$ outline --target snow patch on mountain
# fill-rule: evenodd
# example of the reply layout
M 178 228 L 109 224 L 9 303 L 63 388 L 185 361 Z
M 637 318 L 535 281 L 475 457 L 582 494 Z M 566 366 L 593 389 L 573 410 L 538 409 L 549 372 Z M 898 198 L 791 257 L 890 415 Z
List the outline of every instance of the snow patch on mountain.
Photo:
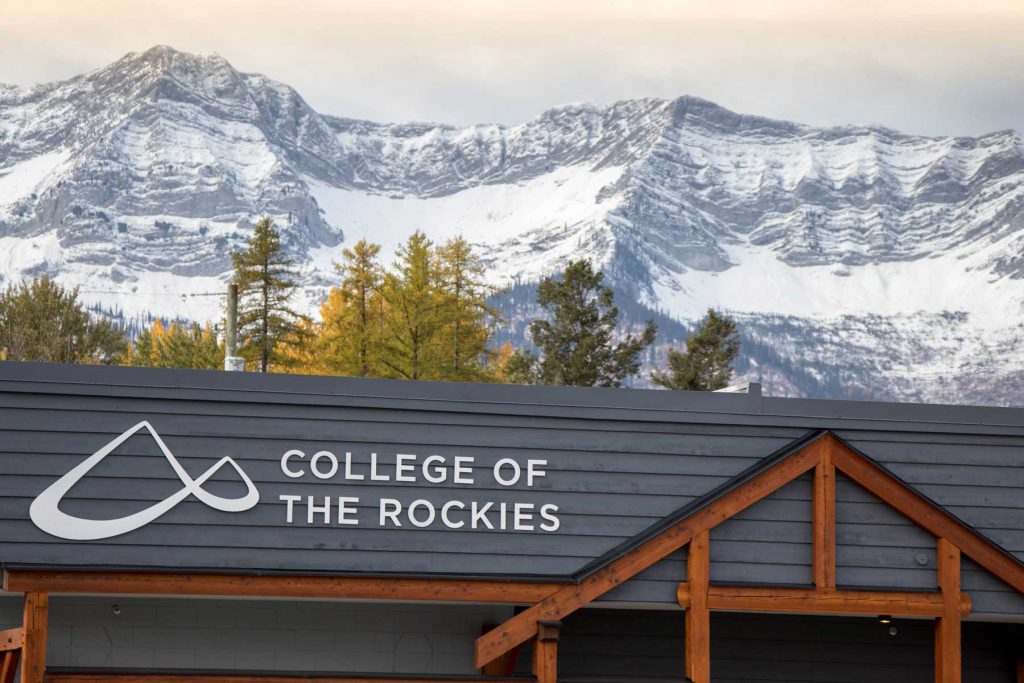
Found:
M 720 272 L 692 271 L 679 279 L 677 288 L 655 282 L 656 299 L 667 309 L 686 318 L 698 317 L 709 306 L 735 311 L 826 318 L 856 312 L 891 316 L 952 311 L 969 311 L 971 325 L 987 329 L 1003 327 L 1010 321 L 1024 319 L 1024 287 L 1019 280 L 994 276 L 986 266 L 992 259 L 1014 247 L 1017 237 L 1012 235 L 975 248 L 971 253 L 940 253 L 930 257 L 898 262 L 871 263 L 857 266 L 822 265 L 793 268 L 781 261 L 772 250 L 744 245 L 732 245 L 725 247 L 730 259 L 736 266 Z
M 539 280 L 579 252 L 582 243 L 592 241 L 608 212 L 617 206 L 620 198 L 612 189 L 624 173 L 623 167 L 608 167 L 596 170 L 580 165 L 558 168 L 547 174 L 510 183 L 481 185 L 443 196 L 386 195 L 359 190 L 332 187 L 314 179 L 306 179 L 311 193 L 323 211 L 327 222 L 343 231 L 348 242 L 365 239 L 382 245 L 382 261 L 390 263 L 398 247 L 414 230 L 421 230 L 437 243 L 461 235 L 478 247 L 489 267 L 490 275 L 497 282 Z M 597 262 L 605 262 L 612 254 L 597 254 Z
M 0 218 L 13 218 L 16 210 L 22 203 L 33 199 L 44 187 L 48 182 L 52 182 L 58 174 L 61 167 L 68 161 L 70 154 L 67 149 L 58 149 L 19 161 L 5 168 L 0 168 Z

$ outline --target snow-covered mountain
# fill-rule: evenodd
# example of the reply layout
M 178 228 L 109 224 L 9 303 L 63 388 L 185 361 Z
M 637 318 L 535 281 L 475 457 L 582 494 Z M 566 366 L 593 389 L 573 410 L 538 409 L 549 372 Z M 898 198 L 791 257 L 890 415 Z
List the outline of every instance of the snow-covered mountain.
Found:
M 229 269 L 229 252 L 243 241 L 252 218 L 267 213 L 284 228 L 289 249 L 308 269 L 310 307 L 330 284 L 340 243 L 367 237 L 392 249 L 416 228 L 439 240 L 461 232 L 484 252 L 497 284 L 518 283 L 501 302 L 519 335 L 531 284 L 572 258 L 587 257 L 602 265 L 634 320 L 658 313 L 666 343 L 685 335 L 685 324 L 711 305 L 731 310 L 743 321 L 748 353 L 740 367 L 776 393 L 1019 404 L 1024 392 L 1024 137 L 1008 130 L 976 138 L 919 137 L 877 127 L 817 128 L 737 114 L 698 98 L 629 100 L 604 107 L 573 105 L 554 108 L 518 126 L 373 123 L 318 114 L 293 89 L 262 76 L 240 73 L 220 56 L 187 54 L 159 46 L 71 80 L 28 88 L 0 85 L 0 277 L 11 279 L 46 271 L 82 288 L 84 298 L 133 313 L 141 311 L 208 319 L 219 317 L 219 299 L 189 295 L 222 291 Z

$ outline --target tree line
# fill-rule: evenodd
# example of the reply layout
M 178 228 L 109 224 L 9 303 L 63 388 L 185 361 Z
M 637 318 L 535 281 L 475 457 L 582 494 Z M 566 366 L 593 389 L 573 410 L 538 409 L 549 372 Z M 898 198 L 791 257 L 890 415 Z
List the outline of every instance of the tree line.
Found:
M 238 322 L 241 354 L 248 370 L 424 380 L 618 387 L 639 371 L 641 354 L 655 342 L 656 326 L 652 320 L 633 333 L 622 331 L 613 291 L 604 282 L 604 275 L 585 260 L 571 261 L 562 273 L 542 280 L 535 291 L 541 315 L 527 326 L 535 349 L 495 348 L 491 341 L 494 331 L 505 322 L 488 301 L 500 292 L 486 281 L 483 260 L 461 236 L 436 245 L 418 230 L 397 250 L 394 264 L 382 264 L 379 245 L 363 240 L 343 250 L 334 266 L 337 279 L 320 308 L 319 321 L 299 313 L 292 302 L 300 287 L 299 270 L 283 249 L 280 235 L 270 218 L 259 220 L 245 248 L 231 255 L 240 294 Z M 77 289 L 67 290 L 45 276 L 7 287 L 0 296 L 0 359 L 210 369 L 223 369 L 225 349 L 212 325 L 155 322 L 132 340 L 109 321 L 94 319 L 77 300 Z M 669 349 L 667 366 L 651 374 L 653 384 L 675 390 L 716 390 L 728 385 L 741 344 L 734 320 L 711 308 L 682 348 Z

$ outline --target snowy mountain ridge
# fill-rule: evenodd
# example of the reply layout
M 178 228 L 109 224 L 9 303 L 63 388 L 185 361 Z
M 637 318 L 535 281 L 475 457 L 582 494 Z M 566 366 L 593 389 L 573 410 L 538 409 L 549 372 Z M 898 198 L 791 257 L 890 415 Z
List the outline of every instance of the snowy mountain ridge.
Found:
M 425 123 L 383 124 L 318 114 L 292 88 L 262 76 L 240 73 L 217 54 L 194 55 L 159 46 L 71 80 L 27 88 L 0 85 L 0 277 L 10 280 L 45 271 L 83 288 L 83 298 L 127 310 L 215 320 L 220 314 L 217 298 L 181 296 L 222 290 L 229 273 L 229 252 L 241 244 L 254 217 L 269 214 L 283 227 L 288 248 L 308 271 L 307 305 L 312 309 L 331 279 L 341 243 L 367 237 L 391 252 L 415 228 L 438 240 L 461 233 L 481 249 L 497 283 L 530 283 L 561 268 L 569 258 L 588 257 L 603 267 L 621 298 L 684 323 L 714 305 L 741 315 L 750 346 L 766 350 L 740 364 L 747 376 L 763 378 L 776 393 L 845 395 L 1000 403 L 1019 402 L 1024 304 L 1024 137 L 1010 130 L 977 137 L 919 137 L 873 126 L 814 127 L 738 114 L 698 98 L 624 100 L 606 107 L 580 104 L 556 107 L 523 124 L 458 127 Z M 685 329 L 668 324 L 663 341 L 677 339 Z

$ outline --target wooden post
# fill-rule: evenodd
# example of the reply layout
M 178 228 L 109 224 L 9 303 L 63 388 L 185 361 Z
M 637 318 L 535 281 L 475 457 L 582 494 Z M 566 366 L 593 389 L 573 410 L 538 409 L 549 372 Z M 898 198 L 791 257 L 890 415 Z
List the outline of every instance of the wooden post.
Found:
M 24 642 L 21 669 L 21 683 L 42 683 L 45 671 L 48 611 L 48 594 L 39 592 L 25 592 L 24 597 L 23 628 Z
M 690 601 L 685 613 L 685 674 L 694 683 L 710 683 L 710 614 L 708 606 L 709 571 L 709 531 L 705 530 L 695 536 L 689 545 L 687 565 L 687 581 L 690 593 Z
M 557 683 L 557 650 L 561 621 L 538 621 L 538 632 L 535 640 L 533 662 L 533 673 L 536 678 L 537 683 Z
M 836 470 L 832 458 L 833 439 L 827 438 L 820 444 L 821 459 L 815 468 L 813 484 L 813 576 L 815 586 L 819 589 L 836 589 L 836 540 L 835 535 L 836 513 Z
M 961 623 L 960 600 L 960 567 L 961 563 L 960 550 L 944 537 L 938 540 L 937 553 L 938 583 L 943 597 L 944 613 L 936 622 L 935 633 L 935 683 L 961 683 Z

